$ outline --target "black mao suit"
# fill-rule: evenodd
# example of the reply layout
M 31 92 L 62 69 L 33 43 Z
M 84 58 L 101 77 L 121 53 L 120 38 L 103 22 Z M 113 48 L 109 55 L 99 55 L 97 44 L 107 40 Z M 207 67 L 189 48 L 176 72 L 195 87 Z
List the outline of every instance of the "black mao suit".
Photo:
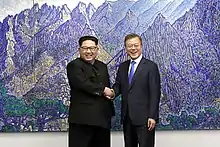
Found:
M 117 97 L 120 93 L 122 97 L 122 118 L 124 133 L 125 147 L 137 147 L 137 141 L 139 141 L 141 147 L 154 147 L 154 142 L 155 130 L 148 131 L 147 124 L 148 117 L 158 121 L 159 117 L 159 112 L 160 88 L 160 77 L 157 65 L 153 62 L 149 60 L 142 57 L 141 61 L 138 65 L 133 78 L 131 84 L 128 83 L 128 73 L 129 67 L 131 60 L 126 61 L 120 65 L 117 74 L 115 83 L 113 86 L 116 95 Z
M 101 61 L 95 60 L 94 65 L 86 62 L 79 57 L 71 62 L 67 66 L 67 75 L 71 91 L 70 90 L 71 99 L 70 97 L 69 119 L 68 117 L 69 125 L 69 141 L 70 147 L 75 146 L 81 147 L 94 146 L 99 147 L 103 146 L 110 147 L 110 134 L 111 118 L 114 114 L 114 109 L 112 101 L 104 97 L 103 92 L 105 87 L 109 87 L 110 85 L 109 77 L 107 68 L 106 64 L 102 63 Z M 94 141 L 97 140 L 98 142 Z

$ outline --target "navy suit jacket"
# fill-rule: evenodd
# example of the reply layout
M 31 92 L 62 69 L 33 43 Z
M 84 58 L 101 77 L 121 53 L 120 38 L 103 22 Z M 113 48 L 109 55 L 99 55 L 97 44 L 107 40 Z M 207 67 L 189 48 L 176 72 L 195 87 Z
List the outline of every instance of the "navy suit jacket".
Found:
M 128 112 L 133 124 L 138 125 L 145 125 L 149 117 L 157 121 L 158 123 L 159 117 L 159 104 L 161 92 L 160 91 L 160 77 L 158 68 L 156 64 L 148 59 L 142 58 L 135 72 L 135 74 L 130 85 L 128 83 L 128 71 L 130 63 L 130 60 L 124 62 L 120 64 L 116 77 L 115 83 L 113 86 L 114 92 L 115 90 L 115 95 L 116 97 L 121 94 L 122 98 L 122 111 L 121 109 L 122 117 L 122 123 L 123 121 L 125 116 L 127 112 Z

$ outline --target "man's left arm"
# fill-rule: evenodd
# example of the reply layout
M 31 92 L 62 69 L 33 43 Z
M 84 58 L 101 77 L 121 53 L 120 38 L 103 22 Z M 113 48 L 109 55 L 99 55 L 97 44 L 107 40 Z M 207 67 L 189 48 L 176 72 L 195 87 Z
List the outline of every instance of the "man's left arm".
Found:
M 149 79 L 149 83 L 150 97 L 150 111 L 149 115 L 148 124 L 149 130 L 152 130 L 155 126 L 155 122 L 156 124 L 159 120 L 159 106 L 161 91 L 160 76 L 158 68 L 156 64 L 155 63 L 152 67 L 151 71 L 150 69 Z

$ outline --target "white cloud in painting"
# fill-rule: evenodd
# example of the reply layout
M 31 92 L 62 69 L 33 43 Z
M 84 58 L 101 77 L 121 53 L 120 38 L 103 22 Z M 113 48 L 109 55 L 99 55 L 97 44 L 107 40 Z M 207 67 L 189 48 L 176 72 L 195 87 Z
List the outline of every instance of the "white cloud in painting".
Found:
M 1 0 L 0 3 L 0 21 L 2 22 L 3 19 L 9 15 L 13 15 L 20 12 L 22 10 L 27 8 L 31 8 L 33 5 L 33 1 L 31 0 Z
M 62 6 L 63 4 L 67 4 L 68 8 L 71 10 L 76 7 L 79 2 L 80 1 L 86 4 L 92 3 L 96 8 L 102 4 L 105 0 L 1 0 L 0 3 L 0 21 L 2 22 L 4 18 L 8 16 L 9 15 L 14 15 L 21 12 L 21 11 L 25 9 L 30 8 L 32 7 L 34 3 L 38 3 L 40 6 L 46 3 L 49 5 Z M 114 0 L 107 0 L 110 1 L 116 1 Z

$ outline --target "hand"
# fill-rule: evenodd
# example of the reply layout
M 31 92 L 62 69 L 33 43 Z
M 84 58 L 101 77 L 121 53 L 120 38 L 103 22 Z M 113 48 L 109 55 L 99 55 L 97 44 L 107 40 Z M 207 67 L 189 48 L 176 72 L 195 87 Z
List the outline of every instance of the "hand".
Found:
M 111 99 L 114 99 L 115 97 L 115 93 L 113 89 L 111 89 L 112 93 Z
M 107 87 L 105 87 L 104 92 L 104 96 L 109 99 L 113 99 L 114 97 L 114 90 Z
M 156 121 L 153 119 L 149 118 L 148 121 L 148 130 L 150 131 L 154 129 L 156 124 Z

